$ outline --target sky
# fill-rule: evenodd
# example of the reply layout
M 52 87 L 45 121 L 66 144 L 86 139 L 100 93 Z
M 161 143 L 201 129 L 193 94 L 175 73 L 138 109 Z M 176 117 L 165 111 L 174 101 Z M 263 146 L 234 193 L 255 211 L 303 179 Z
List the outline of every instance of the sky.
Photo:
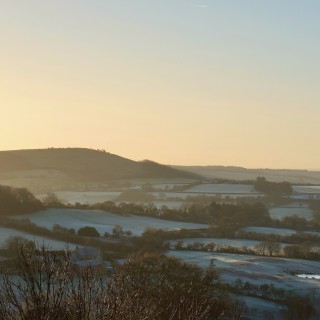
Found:
M 320 0 L 107 0 L 0 0 L 0 150 L 28 149 L 54 147 L 81 147 L 101 149 L 135 160 L 149 159 L 166 164 L 193 165 L 227 165 L 262 168 L 320 169 L 320 62 Z

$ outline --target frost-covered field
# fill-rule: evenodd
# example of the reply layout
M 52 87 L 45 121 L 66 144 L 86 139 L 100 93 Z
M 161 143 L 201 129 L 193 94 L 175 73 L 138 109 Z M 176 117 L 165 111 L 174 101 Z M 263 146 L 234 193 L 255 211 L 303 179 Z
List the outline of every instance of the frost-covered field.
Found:
M 298 233 L 295 231 L 290 229 L 278 228 L 259 227 L 248 227 L 241 229 L 248 232 L 251 232 L 265 234 L 272 234 L 279 235 L 288 236 Z
M 242 194 L 251 194 L 249 193 L 259 194 L 261 194 L 255 191 L 252 185 L 238 184 L 200 184 L 196 186 L 194 186 L 186 190 L 186 192 L 199 193 L 209 193 L 214 194 L 218 193 L 227 194 L 237 193 Z
M 220 196 L 224 199 L 229 198 L 233 199 L 242 198 L 258 198 L 263 197 L 263 195 L 258 193 L 225 193 L 223 193 L 218 195 Z
M 278 219 L 283 219 L 284 217 L 293 216 L 298 216 L 306 219 L 309 220 L 313 218 L 313 213 L 311 209 L 304 207 L 277 207 L 279 208 L 275 208 L 269 209 L 269 211 L 271 218 Z
M 65 242 L 61 241 L 52 240 L 44 237 L 39 236 L 35 236 L 27 233 L 12 229 L 0 227 L 0 247 L 2 247 L 5 243 L 8 238 L 16 236 L 19 236 L 31 241 L 33 241 L 40 246 L 43 245 L 51 249 L 57 250 L 64 249 L 65 249 L 67 245 L 69 249 L 73 249 L 77 246 L 73 244 L 66 244 Z
M 292 199 L 301 200 L 307 200 L 311 198 L 316 199 L 320 199 L 320 186 L 293 186 L 293 194 L 291 197 Z
M 248 309 L 248 313 L 249 319 L 253 319 L 257 320 L 264 319 L 283 319 L 282 315 L 282 311 L 284 307 L 283 305 L 270 301 L 265 300 L 258 298 L 246 296 L 242 296 L 240 297 L 236 297 L 238 298 L 243 301 L 244 301 Z
M 293 191 L 297 193 L 316 193 L 320 194 L 320 186 L 293 186 Z
M 212 238 L 188 238 L 184 239 L 179 239 L 183 242 L 183 246 L 185 247 L 192 244 L 197 243 L 201 243 L 205 245 L 214 243 L 215 245 L 220 246 L 230 246 L 240 248 L 244 247 L 253 248 L 260 243 L 260 241 L 250 240 L 236 239 L 232 239 Z M 173 246 L 175 245 L 177 241 L 172 241 L 170 242 Z
M 199 224 L 164 220 L 149 217 L 128 215 L 129 216 L 122 215 L 118 215 L 106 212 L 95 210 L 85 210 L 63 209 L 48 209 L 50 210 L 43 211 L 28 215 L 25 215 L 20 218 L 27 218 L 36 224 L 48 228 L 52 228 L 54 224 L 59 224 L 64 227 L 69 228 L 73 228 L 77 230 L 85 226 L 91 226 L 96 228 L 101 235 L 107 232 L 111 233 L 113 228 L 117 224 L 121 225 L 124 230 L 130 230 L 135 235 L 141 235 L 147 227 L 154 227 L 169 230 L 175 230 L 184 228 L 189 229 L 207 228 L 208 226 L 203 224 Z
M 276 258 L 268 257 L 244 255 L 219 253 L 208 253 L 189 251 L 169 251 L 168 255 L 177 257 L 185 261 L 196 264 L 202 267 L 208 267 L 212 258 L 214 264 L 220 271 L 221 279 L 226 282 L 232 283 L 239 278 L 244 282 L 248 281 L 255 285 L 268 284 L 273 284 L 275 287 L 293 291 L 300 294 L 308 294 L 313 289 L 320 291 L 320 280 L 313 279 L 301 278 L 292 274 L 320 274 L 320 262 L 316 261 L 310 261 L 295 259 Z
M 92 204 L 100 202 L 110 201 L 114 199 L 119 196 L 122 192 L 92 192 L 72 191 L 58 191 L 54 193 L 61 199 L 67 203 L 73 204 L 73 205 L 77 202 L 81 203 L 82 204 L 89 203 L 87 204 Z M 44 194 L 40 194 L 42 195 L 37 195 L 37 198 L 41 200 L 47 195 Z
M 262 242 L 256 240 L 234 239 L 212 238 L 187 238 L 183 239 L 175 240 L 170 241 L 171 248 L 174 249 L 176 245 L 177 241 L 182 241 L 182 247 L 186 247 L 195 243 L 200 243 L 206 245 L 211 244 L 215 244 L 216 246 L 214 250 L 221 249 L 225 247 L 229 246 L 241 249 L 245 247 L 249 249 L 256 249 L 254 248 Z M 280 243 L 280 247 L 282 248 L 286 246 L 288 246 L 288 244 Z M 319 248 L 316 245 L 315 248 Z
M 257 198 L 263 195 L 256 193 L 218 193 L 220 192 L 215 193 L 195 192 L 154 192 L 152 193 L 156 198 L 161 199 L 168 199 L 172 198 L 185 199 L 188 197 L 206 196 L 209 197 L 214 198 L 212 197 L 218 196 L 221 198 L 225 198 L 227 197 L 235 199 L 238 198 L 247 198 L 245 197 L 253 198 Z
M 241 229 L 248 232 L 251 232 L 265 234 L 271 234 L 283 236 L 289 236 L 298 233 L 297 231 L 290 229 L 277 228 L 257 227 L 248 227 Z M 320 232 L 318 231 L 301 231 L 303 232 L 299 232 L 299 233 L 308 234 L 320 236 Z

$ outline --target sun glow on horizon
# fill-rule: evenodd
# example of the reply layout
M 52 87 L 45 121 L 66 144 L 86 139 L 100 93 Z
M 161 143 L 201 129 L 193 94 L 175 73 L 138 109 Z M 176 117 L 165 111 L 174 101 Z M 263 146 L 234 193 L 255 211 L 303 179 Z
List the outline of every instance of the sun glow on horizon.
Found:
M 137 2 L 101 1 L 58 1 L 51 2 L 14 0 L 0 4 L 0 17 L 3 26 L 0 30 L 3 48 L 0 52 L 0 101 L 1 105 L 0 150 L 79 146 L 106 150 L 134 160 L 148 159 L 167 164 L 192 165 L 231 165 L 252 168 L 270 168 L 319 169 L 320 155 L 318 145 L 320 109 L 318 54 L 320 50 L 318 35 L 320 24 L 317 14 L 320 4 L 314 1 L 304 4 L 297 1 L 240 2 L 181 1 L 153 1 L 141 0 Z

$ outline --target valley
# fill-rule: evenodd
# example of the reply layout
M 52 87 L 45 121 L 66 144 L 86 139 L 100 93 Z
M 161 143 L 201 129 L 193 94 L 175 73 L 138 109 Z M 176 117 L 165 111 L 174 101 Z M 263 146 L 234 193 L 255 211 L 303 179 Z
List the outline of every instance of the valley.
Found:
M 108 179 L 101 181 L 93 189 L 93 180 L 84 187 L 83 183 L 88 177 L 73 176 L 72 181 L 79 181 L 79 187 L 54 184 L 50 188 L 37 186 L 34 200 L 42 204 L 42 209 L 35 212 L 21 214 L 15 211 L 9 216 L 3 218 L 0 229 L 0 244 L 3 251 L 12 239 L 25 239 L 55 250 L 67 249 L 73 251 L 79 247 L 98 248 L 111 266 L 136 250 L 155 250 L 160 251 L 171 257 L 206 268 L 215 267 L 219 272 L 221 282 L 230 293 L 247 304 L 246 316 L 251 319 L 279 319 L 288 308 L 287 300 L 292 296 L 309 297 L 312 293 L 314 301 L 320 301 L 320 283 L 317 277 L 320 273 L 320 232 L 319 211 L 320 185 L 292 185 L 292 192 L 288 194 L 265 193 L 256 189 L 256 181 L 224 181 L 218 182 L 208 177 L 178 177 L 186 173 L 168 170 L 175 174 L 168 178 L 158 177 L 138 178 L 119 180 L 114 184 Z M 40 183 L 39 176 L 35 177 L 33 171 L 28 173 L 33 179 L 31 184 L 25 180 L 26 185 L 20 186 L 33 188 L 35 180 Z M 18 173 L 8 170 L 7 177 L 11 176 L 12 188 L 17 182 L 12 177 Z M 264 182 L 268 185 L 277 187 L 279 182 Z M 313 305 L 315 316 L 319 314 L 318 306 Z M 94 230 L 94 233 L 85 234 L 83 230 Z M 57 168 L 53 166 L 50 170 L 57 173 Z M 254 308 L 250 303 L 255 300 Z

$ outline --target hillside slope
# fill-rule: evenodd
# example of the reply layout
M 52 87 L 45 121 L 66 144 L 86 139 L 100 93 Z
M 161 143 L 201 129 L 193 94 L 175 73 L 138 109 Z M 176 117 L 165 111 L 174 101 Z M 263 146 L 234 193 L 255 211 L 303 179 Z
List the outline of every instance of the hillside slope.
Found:
M 195 174 L 179 170 L 150 161 L 145 161 L 139 162 L 131 160 L 112 154 L 102 151 L 79 148 L 71 148 L 59 149 L 52 148 L 48 149 L 5 151 L 0 152 L 0 184 L 5 184 L 14 186 L 25 187 L 37 192 L 41 191 L 58 190 L 62 188 L 66 188 L 70 189 L 98 187 L 104 185 L 125 180 L 144 179 L 153 179 L 162 178 L 171 179 L 176 178 L 197 179 L 200 177 Z

